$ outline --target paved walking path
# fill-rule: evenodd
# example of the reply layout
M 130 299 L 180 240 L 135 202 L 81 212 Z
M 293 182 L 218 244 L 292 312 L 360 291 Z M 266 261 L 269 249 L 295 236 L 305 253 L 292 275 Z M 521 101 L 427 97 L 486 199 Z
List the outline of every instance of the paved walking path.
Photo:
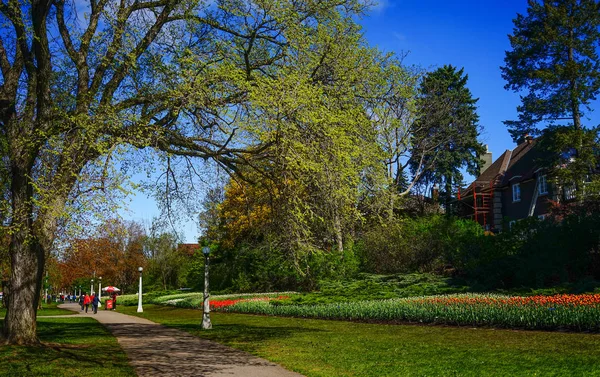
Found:
M 139 377 L 154 376 L 168 377 L 172 376 L 207 377 L 304 377 L 297 373 L 286 370 L 280 366 L 249 354 L 211 341 L 196 337 L 182 331 L 166 327 L 142 318 L 100 309 L 96 315 L 81 313 L 79 304 L 62 304 L 60 307 L 78 312 L 76 316 L 65 316 L 70 317 L 88 316 L 96 319 L 110 330 L 126 353 L 131 363 L 135 368 Z

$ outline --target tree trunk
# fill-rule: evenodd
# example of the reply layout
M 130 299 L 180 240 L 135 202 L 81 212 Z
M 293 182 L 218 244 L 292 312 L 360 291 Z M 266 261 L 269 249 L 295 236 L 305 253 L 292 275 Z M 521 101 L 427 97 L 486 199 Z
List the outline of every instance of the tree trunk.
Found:
M 391 223 L 394 218 L 395 194 L 399 191 L 397 186 L 395 184 L 393 188 L 394 189 L 389 190 L 388 217 L 388 221 Z
M 573 78 L 570 83 L 571 99 L 570 97 L 571 103 L 571 108 L 574 128 L 578 131 L 582 129 L 580 112 L 579 105 L 579 101 L 577 95 L 577 82 L 575 78 Z M 571 47 L 569 50 L 569 60 L 571 61 L 573 58 L 573 50 Z
M 3 329 L 3 334 L 8 344 L 21 345 L 31 345 L 39 343 L 36 334 L 36 318 L 44 268 L 45 256 L 44 250 L 33 230 L 33 208 L 32 203 L 33 199 L 33 189 L 27 172 L 31 171 L 27 163 L 21 165 L 17 163 L 12 166 L 11 188 L 13 217 L 11 225 L 12 229 L 11 241 L 9 247 L 11 262 L 11 276 L 9 282 L 9 299 Z
M 38 243 L 31 239 L 27 240 L 27 230 L 22 230 L 13 235 L 10 246 L 12 269 L 10 281 L 10 294 L 4 326 L 4 336 L 9 344 L 22 345 L 30 345 L 38 343 L 36 332 L 36 320 L 39 298 L 45 255 Z
M 340 253 L 342 260 L 343 258 L 344 247 L 343 244 L 343 235 L 340 217 L 337 213 L 334 217 L 334 229 L 335 235 L 338 251 Z
M 451 211 L 452 191 L 452 178 L 451 176 L 447 176 L 445 180 L 445 205 L 446 215 L 450 216 L 452 215 Z

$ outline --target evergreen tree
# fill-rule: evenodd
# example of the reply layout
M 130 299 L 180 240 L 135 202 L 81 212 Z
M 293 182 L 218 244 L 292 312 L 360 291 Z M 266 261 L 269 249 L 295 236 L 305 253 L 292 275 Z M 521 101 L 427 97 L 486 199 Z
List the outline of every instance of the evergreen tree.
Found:
M 474 174 L 478 172 L 480 161 L 478 156 L 483 152 L 483 147 L 477 140 L 479 133 L 479 117 L 476 111 L 477 100 L 467 87 L 468 75 L 464 74 L 464 69 L 458 69 L 450 65 L 446 65 L 425 75 L 421 84 L 419 97 L 417 104 L 419 115 L 417 122 L 418 126 L 413 137 L 413 144 L 419 146 L 422 158 L 412 158 L 411 167 L 415 174 L 422 165 L 431 167 L 422 173 L 422 178 L 443 188 L 442 196 L 447 208 L 452 196 L 452 186 L 463 181 L 461 169 L 466 168 L 468 173 Z
M 583 109 L 590 111 L 589 102 L 595 99 L 600 87 L 600 60 L 596 49 L 600 40 L 600 4 L 594 0 L 529 0 L 527 15 L 518 14 L 514 21 L 513 35 L 509 35 L 512 50 L 506 52 L 505 66 L 501 68 L 503 77 L 507 82 L 505 88 L 517 92 L 527 91 L 518 107 L 518 121 L 504 121 L 515 141 L 526 134 L 535 135 L 541 133 L 537 125 L 543 122 L 552 124 L 562 120 L 572 120 L 572 128 L 577 131 L 582 130 L 581 118 L 584 114 Z

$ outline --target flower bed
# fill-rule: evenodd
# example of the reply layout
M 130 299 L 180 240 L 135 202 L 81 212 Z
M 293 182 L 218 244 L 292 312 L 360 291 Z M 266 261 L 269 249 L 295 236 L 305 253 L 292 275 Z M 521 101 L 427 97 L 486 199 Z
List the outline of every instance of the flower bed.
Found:
M 570 295 L 515 297 L 498 295 L 463 294 L 457 295 L 418 297 L 383 300 L 314 305 L 277 305 L 277 301 L 241 301 L 223 307 L 218 310 L 230 312 L 326 319 L 376 321 L 389 322 L 412 322 L 475 326 L 488 326 L 508 328 L 537 329 L 568 329 L 578 331 L 600 331 L 600 294 L 588 295 Z
M 219 311 L 227 307 L 235 305 L 241 302 L 268 302 L 275 299 L 280 300 L 289 298 L 289 296 L 281 296 L 275 297 L 263 296 L 261 297 L 256 297 L 244 299 L 237 299 L 215 300 L 211 300 L 210 303 L 211 310 Z
M 192 308 L 197 309 L 202 308 L 203 296 L 203 292 L 188 292 L 186 293 L 171 294 L 157 297 L 148 297 L 144 293 L 143 298 L 144 304 L 155 304 L 179 307 L 184 308 Z M 267 293 L 256 293 L 238 294 L 216 295 L 211 295 L 211 306 L 216 302 L 229 299 L 237 302 L 242 299 L 251 298 L 269 298 L 271 299 L 285 296 L 285 298 L 292 294 L 296 294 L 296 292 L 271 292 Z M 117 300 L 118 304 L 126 306 L 138 305 L 138 298 L 136 294 L 130 295 L 120 295 Z M 103 302 L 106 301 L 107 297 L 103 297 Z

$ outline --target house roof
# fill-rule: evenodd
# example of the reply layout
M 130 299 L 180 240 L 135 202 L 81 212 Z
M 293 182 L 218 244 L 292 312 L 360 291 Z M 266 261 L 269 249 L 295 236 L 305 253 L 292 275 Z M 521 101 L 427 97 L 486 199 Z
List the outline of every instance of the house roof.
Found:
M 519 182 L 532 178 L 539 167 L 536 161 L 539 156 L 539 153 L 536 148 L 537 140 L 533 139 L 532 140 L 523 142 L 512 150 L 507 150 L 497 159 L 493 162 L 491 166 L 487 169 L 474 181 L 470 184 L 465 193 L 467 196 L 476 186 L 483 189 L 492 188 L 490 187 L 499 188 L 508 186 L 510 183 Z
M 525 142 L 518 145 L 513 151 L 507 168 L 504 173 L 503 179 L 494 186 L 497 187 L 505 187 L 512 183 L 525 181 L 534 177 L 535 173 L 540 167 L 537 160 L 540 156 L 539 151 L 536 147 L 538 141 L 534 139 L 530 142 Z
M 200 245 L 196 243 L 195 244 L 187 243 L 181 243 L 183 244 L 178 244 L 177 249 L 181 254 L 188 256 L 193 256 L 196 251 L 200 249 Z

